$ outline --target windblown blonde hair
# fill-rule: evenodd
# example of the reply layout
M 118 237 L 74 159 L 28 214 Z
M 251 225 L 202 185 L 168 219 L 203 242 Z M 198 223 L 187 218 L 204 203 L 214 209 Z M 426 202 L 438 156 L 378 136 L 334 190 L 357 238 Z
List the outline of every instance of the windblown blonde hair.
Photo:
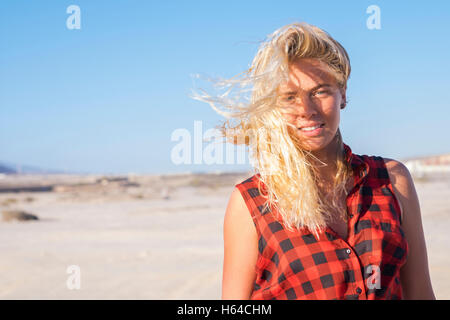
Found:
M 263 192 L 260 184 L 260 191 L 267 197 L 266 206 L 273 206 L 283 218 L 283 223 L 288 229 L 305 227 L 317 235 L 337 211 L 342 217 L 346 217 L 346 206 L 342 199 L 346 192 L 346 183 L 352 169 L 345 163 L 342 137 L 338 128 L 336 138 L 340 147 L 337 156 L 337 173 L 334 178 L 333 187 L 327 194 L 321 192 L 318 183 L 317 168 L 310 163 L 314 157 L 310 152 L 301 148 L 301 143 L 294 133 L 292 126 L 285 120 L 276 105 L 277 89 L 281 83 L 288 80 L 289 66 L 294 60 L 301 58 L 317 59 L 325 63 L 341 88 L 345 89 L 351 70 L 348 56 L 344 48 L 328 34 L 319 28 L 305 23 L 294 23 L 278 29 L 262 43 L 249 69 L 237 77 L 216 82 L 225 92 L 213 97 L 201 89 L 201 94 L 195 93 L 193 98 L 209 103 L 213 109 L 227 118 L 219 128 L 227 141 L 236 144 L 244 143 L 249 146 L 249 154 L 252 165 L 266 187 Z

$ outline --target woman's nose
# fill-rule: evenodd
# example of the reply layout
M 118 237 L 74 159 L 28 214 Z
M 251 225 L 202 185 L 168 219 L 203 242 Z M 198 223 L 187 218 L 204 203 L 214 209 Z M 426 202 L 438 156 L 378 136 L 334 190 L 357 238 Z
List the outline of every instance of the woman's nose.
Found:
M 297 115 L 304 117 L 309 117 L 317 113 L 317 107 L 313 100 L 312 99 L 308 97 L 303 97 L 297 96 L 296 99 L 294 108 L 296 112 Z

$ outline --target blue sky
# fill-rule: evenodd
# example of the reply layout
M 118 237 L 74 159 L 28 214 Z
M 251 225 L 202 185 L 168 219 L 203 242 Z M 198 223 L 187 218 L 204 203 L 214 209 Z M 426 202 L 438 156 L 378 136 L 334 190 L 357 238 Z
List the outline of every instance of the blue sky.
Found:
M 450 99 L 449 60 L 450 2 L 446 1 L 261 1 L 183 1 L 163 3 L 150 1 L 0 1 L 0 162 L 17 163 L 51 169 L 79 172 L 120 173 L 134 172 L 141 173 L 230 170 L 246 170 L 250 165 L 175 165 L 171 160 L 171 150 L 178 143 L 170 140 L 174 129 L 185 128 L 193 133 L 195 120 L 203 120 L 203 130 L 214 127 L 222 120 L 208 105 L 189 98 L 193 85 L 192 74 L 199 73 L 217 77 L 231 77 L 245 70 L 249 65 L 261 41 L 271 32 L 288 23 L 305 21 L 325 29 L 345 47 L 350 55 L 352 70 L 347 93 L 349 104 L 341 115 L 341 130 L 345 141 L 356 153 L 382 156 L 397 159 L 415 156 L 450 152 Z M 69 30 L 66 26 L 66 8 L 73 3 L 81 8 L 81 30 Z M 372 4 L 381 8 L 381 30 L 370 30 L 366 27 L 367 9 Z

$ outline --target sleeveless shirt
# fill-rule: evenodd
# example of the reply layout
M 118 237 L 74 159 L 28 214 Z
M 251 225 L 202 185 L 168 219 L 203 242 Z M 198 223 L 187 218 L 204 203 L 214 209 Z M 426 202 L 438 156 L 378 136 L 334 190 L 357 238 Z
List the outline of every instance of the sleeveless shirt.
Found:
M 346 198 L 348 218 L 348 238 L 343 240 L 330 226 L 326 228 L 316 236 L 305 228 L 295 228 L 292 232 L 284 227 L 281 217 L 273 206 L 265 207 L 266 199 L 259 191 L 258 185 L 265 187 L 258 173 L 236 185 L 244 199 L 253 220 L 258 236 L 258 259 L 255 267 L 256 277 L 250 300 L 299 299 L 366 299 L 370 300 L 383 299 L 402 299 L 402 290 L 400 280 L 400 269 L 406 261 L 408 250 L 408 245 L 402 230 L 399 204 L 395 196 L 383 158 L 375 156 L 353 154 L 349 146 L 344 143 L 345 160 L 350 164 L 353 171 L 354 184 Z

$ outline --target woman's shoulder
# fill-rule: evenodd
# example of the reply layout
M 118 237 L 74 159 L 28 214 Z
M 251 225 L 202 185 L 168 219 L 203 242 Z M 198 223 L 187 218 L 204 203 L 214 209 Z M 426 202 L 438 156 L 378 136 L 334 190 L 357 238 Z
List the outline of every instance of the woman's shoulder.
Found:
M 388 173 L 390 179 L 392 183 L 394 183 L 399 180 L 407 181 L 408 180 L 412 182 L 412 178 L 408 169 L 406 165 L 400 161 L 395 159 L 390 158 L 377 155 L 372 155 L 370 156 L 366 155 L 362 155 L 361 158 L 362 159 L 369 164 L 369 166 L 380 168 L 385 168 Z
M 255 231 L 253 219 L 253 213 L 256 207 L 254 200 L 252 200 L 254 195 L 251 186 L 250 187 L 247 185 L 252 183 L 252 176 L 241 182 L 235 185 L 234 189 L 232 191 L 230 196 L 225 214 L 225 221 L 224 219 L 225 226 L 228 226 L 227 230 L 236 230 L 234 226 L 238 225 L 242 232 L 249 232 L 254 233 Z
M 405 200 L 414 192 L 414 184 L 413 179 L 406 165 L 398 160 L 378 155 L 368 155 L 364 154 L 362 155 L 354 154 L 360 162 L 364 162 L 372 173 L 370 175 L 379 179 L 388 180 L 397 199 L 401 210 L 401 216 L 405 205 Z
M 391 184 L 393 187 L 395 192 L 399 194 L 401 199 L 401 196 L 411 192 L 412 189 L 414 189 L 414 182 L 409 170 L 406 165 L 399 161 L 394 159 L 388 158 L 383 158 L 389 177 Z
M 382 158 L 389 173 L 395 176 L 409 177 L 410 175 L 409 171 L 405 164 L 404 165 L 401 161 L 390 158 L 382 157 L 384 158 Z
M 254 219 L 256 213 L 259 212 L 264 211 L 264 205 L 266 205 L 267 195 L 267 188 L 261 178 L 261 174 L 257 173 L 253 175 L 246 178 L 240 182 L 236 184 L 231 196 L 231 201 L 238 206 L 243 207 L 244 202 L 248 211 Z
M 380 157 L 384 163 L 387 171 L 391 186 L 398 201 L 400 207 L 402 220 L 404 219 L 405 211 L 409 201 L 410 203 L 412 198 L 416 197 L 416 193 L 413 179 L 407 167 L 401 161 L 390 158 L 384 157 Z
M 401 189 L 403 186 L 403 189 L 406 185 L 414 183 L 412 177 L 406 165 L 400 161 L 395 159 L 390 158 L 381 156 L 371 156 L 363 155 L 364 159 L 369 162 L 371 162 L 370 166 L 382 167 L 386 168 L 388 175 L 390 181 L 393 186 Z
M 369 167 L 386 168 L 390 176 L 394 177 L 400 177 L 409 178 L 410 174 L 408 169 L 405 164 L 398 160 L 378 155 L 357 154 L 353 154 L 357 159 L 358 161 L 368 163 Z
M 251 190 L 257 187 L 259 178 L 260 177 L 259 173 L 254 173 L 256 174 L 246 176 L 246 177 L 240 179 L 235 183 L 234 188 L 232 192 L 231 197 L 233 199 L 237 198 L 246 200 L 248 197 L 245 195 L 252 191 Z
M 242 180 L 237 183 L 236 182 L 236 186 L 240 185 L 244 185 L 253 184 L 259 181 L 260 175 L 259 173 L 255 173 L 255 174 L 246 177 Z
M 265 189 L 260 189 L 261 186 L 264 187 L 264 185 L 261 179 L 260 173 L 256 173 L 252 175 L 247 177 L 235 184 L 235 189 L 237 189 L 242 193 L 250 193 L 249 196 L 254 197 L 260 194 L 258 192 Z

